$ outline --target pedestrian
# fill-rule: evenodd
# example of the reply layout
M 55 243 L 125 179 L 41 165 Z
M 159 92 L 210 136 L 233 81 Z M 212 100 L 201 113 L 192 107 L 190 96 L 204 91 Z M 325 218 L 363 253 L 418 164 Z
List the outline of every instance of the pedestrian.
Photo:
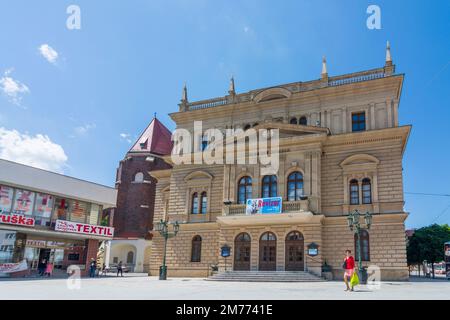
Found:
M 121 275 L 122 278 L 123 276 L 123 268 L 122 261 L 120 261 L 117 266 L 117 278 L 119 275 L 119 271 Z
M 38 272 L 39 276 L 43 277 L 46 267 L 46 261 L 47 260 L 43 259 L 38 263 Z
M 355 261 L 352 255 L 351 254 L 351 250 L 346 249 L 348 250 L 345 251 L 346 255 L 343 265 L 343 269 L 345 270 L 344 275 L 344 281 L 346 285 L 346 290 L 344 291 L 354 291 L 353 286 L 351 287 L 349 286 L 349 282 L 354 272 L 355 265 Z
M 52 275 L 53 269 L 53 264 L 49 262 L 47 263 L 46 264 L 45 273 L 43 273 L 49 277 Z
M 91 258 L 89 274 L 89 276 L 93 278 L 94 276 L 95 278 L 95 275 L 97 267 L 96 262 L 94 258 Z

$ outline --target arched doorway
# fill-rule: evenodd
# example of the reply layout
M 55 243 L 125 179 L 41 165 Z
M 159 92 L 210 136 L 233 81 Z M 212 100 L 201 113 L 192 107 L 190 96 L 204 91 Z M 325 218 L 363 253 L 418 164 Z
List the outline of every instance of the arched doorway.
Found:
M 251 243 L 251 239 L 248 233 L 241 233 L 236 236 L 235 241 L 234 264 L 233 269 L 239 271 L 250 271 L 250 265 Z
M 292 231 L 286 236 L 285 245 L 285 271 L 304 271 L 304 240 L 303 236 L 300 232 L 296 231 Z
M 274 233 L 270 232 L 266 232 L 261 235 L 259 243 L 259 270 L 272 271 L 276 270 L 276 237 Z

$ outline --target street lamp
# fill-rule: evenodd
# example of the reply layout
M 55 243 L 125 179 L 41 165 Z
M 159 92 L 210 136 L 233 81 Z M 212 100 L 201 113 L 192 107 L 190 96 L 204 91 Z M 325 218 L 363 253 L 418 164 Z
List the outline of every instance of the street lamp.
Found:
M 365 282 L 366 277 L 365 276 L 365 271 L 362 267 L 361 249 L 360 242 L 360 229 L 361 231 L 360 217 L 363 215 L 359 211 L 355 209 L 351 214 L 350 212 L 347 218 L 348 225 L 351 231 L 356 235 L 357 239 L 356 247 L 356 251 L 358 263 L 358 268 L 360 276 L 362 283 Z M 370 229 L 372 222 L 372 214 L 367 211 L 364 215 L 364 221 L 367 229 Z M 363 276 L 364 273 L 364 278 Z
M 159 276 L 159 280 L 166 280 L 167 278 L 166 254 L 167 246 L 167 242 L 169 238 L 174 237 L 176 236 L 179 230 L 179 224 L 176 220 L 174 224 L 172 224 L 173 231 L 171 233 L 169 230 L 169 225 L 168 221 L 164 221 L 161 219 L 162 220 L 155 225 L 155 230 L 159 232 L 164 238 L 164 242 L 163 263 L 161 267 L 160 265 Z

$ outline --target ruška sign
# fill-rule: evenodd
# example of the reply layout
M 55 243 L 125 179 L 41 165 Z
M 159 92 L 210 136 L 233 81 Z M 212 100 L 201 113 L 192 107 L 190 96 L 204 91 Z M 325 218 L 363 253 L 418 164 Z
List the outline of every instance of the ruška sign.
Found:
M 61 220 L 56 220 L 55 231 L 84 234 L 108 237 L 113 237 L 114 232 L 114 228 L 110 227 L 94 225 L 79 223 L 69 221 Z
M 8 214 L 0 213 L 0 223 L 16 225 L 29 227 L 33 227 L 35 224 L 35 219 L 31 217 L 23 216 L 25 215 L 13 214 Z

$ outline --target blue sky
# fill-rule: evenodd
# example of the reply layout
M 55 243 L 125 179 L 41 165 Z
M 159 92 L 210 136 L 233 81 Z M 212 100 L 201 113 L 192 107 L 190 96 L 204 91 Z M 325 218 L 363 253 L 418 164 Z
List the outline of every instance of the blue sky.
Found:
M 399 73 L 406 74 L 400 105 L 400 123 L 414 125 L 404 160 L 404 189 L 408 192 L 450 194 L 449 144 L 450 94 L 450 1 L 444 1 L 235 1 L 197 1 L 193 0 L 165 1 L 46 1 L 0 0 L 0 79 L 3 91 L 0 97 L 0 155 L 37 165 L 47 164 L 48 168 L 81 178 L 113 186 L 117 163 L 130 147 L 129 141 L 137 138 L 156 112 L 160 120 L 173 130 L 174 125 L 167 114 L 176 111 L 183 83 L 187 81 L 189 98 L 193 100 L 225 95 L 230 75 L 234 75 L 238 92 L 289 82 L 320 78 L 321 56 L 326 55 L 329 75 L 337 75 L 383 66 L 386 40 L 390 40 L 393 59 Z M 405 208 L 410 214 L 407 227 L 418 227 L 432 223 L 450 223 L 450 197 L 441 197 L 405 194 Z M 381 9 L 381 30 L 369 30 L 366 26 L 367 6 L 376 3 Z M 81 30 L 70 30 L 66 28 L 67 8 L 72 3 L 81 8 Z

